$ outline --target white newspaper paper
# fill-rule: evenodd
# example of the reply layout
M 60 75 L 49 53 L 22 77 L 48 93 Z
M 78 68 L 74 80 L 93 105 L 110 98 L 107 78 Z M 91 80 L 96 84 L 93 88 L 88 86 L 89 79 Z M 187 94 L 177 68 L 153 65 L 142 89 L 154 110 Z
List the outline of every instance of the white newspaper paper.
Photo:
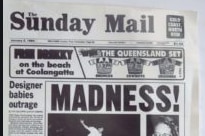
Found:
M 177 11 L 157 9 L 88 5 L 79 5 L 64 3 L 50 3 L 22 1 L 6 1 L 4 5 L 4 40 L 3 51 L 4 85 L 3 94 L 4 102 L 4 136 L 198 136 L 198 71 L 197 42 L 196 29 L 197 25 L 196 20 L 196 13 L 191 11 Z

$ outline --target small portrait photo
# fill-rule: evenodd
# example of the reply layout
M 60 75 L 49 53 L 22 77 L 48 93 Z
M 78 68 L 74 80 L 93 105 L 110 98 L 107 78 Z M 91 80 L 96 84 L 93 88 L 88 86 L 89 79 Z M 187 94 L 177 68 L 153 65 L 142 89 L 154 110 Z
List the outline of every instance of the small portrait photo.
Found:
M 147 136 L 179 136 L 179 116 L 177 115 L 147 115 Z

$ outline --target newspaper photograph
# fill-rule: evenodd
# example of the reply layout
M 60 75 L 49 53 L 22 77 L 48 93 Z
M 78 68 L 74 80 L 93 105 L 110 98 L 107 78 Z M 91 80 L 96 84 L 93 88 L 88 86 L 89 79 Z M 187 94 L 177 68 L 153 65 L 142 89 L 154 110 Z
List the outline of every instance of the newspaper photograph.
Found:
M 192 11 L 180 11 L 159 9 L 143 8 L 108 6 L 78 4 L 19 1 L 8 0 L 5 6 L 4 21 L 3 67 L 4 71 L 4 87 L 3 91 L 4 109 L 4 117 L 3 122 L 4 130 L 3 135 L 6 136 L 195 136 L 198 132 L 198 104 L 195 104 L 198 100 L 198 57 L 192 54 L 197 54 L 197 36 L 196 32 L 197 24 L 197 14 Z

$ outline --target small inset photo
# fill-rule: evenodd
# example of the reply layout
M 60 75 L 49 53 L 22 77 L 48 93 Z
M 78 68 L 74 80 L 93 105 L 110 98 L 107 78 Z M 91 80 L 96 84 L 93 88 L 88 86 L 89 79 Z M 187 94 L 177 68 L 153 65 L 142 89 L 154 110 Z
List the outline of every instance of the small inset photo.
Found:
M 179 136 L 179 116 L 177 115 L 147 115 L 147 136 Z

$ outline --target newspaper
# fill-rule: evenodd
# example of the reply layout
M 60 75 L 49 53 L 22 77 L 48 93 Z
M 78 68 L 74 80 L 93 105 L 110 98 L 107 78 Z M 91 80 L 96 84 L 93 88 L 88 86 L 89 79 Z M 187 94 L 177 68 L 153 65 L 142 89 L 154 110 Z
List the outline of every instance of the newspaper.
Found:
M 4 43 L 3 47 L 4 89 L 4 106 L 4 136 L 198 136 L 198 58 L 197 56 L 196 13 L 191 11 L 178 11 L 158 9 L 93 5 L 82 5 L 63 3 L 53 3 L 22 1 L 7 1 L 4 7 Z

